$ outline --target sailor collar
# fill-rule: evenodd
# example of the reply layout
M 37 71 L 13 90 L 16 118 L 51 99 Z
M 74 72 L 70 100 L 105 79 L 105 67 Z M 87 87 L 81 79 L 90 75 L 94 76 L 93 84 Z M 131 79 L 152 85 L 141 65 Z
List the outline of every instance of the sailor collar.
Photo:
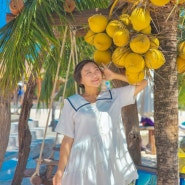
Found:
M 68 101 L 71 105 L 75 111 L 77 111 L 84 106 L 87 105 L 92 104 L 85 99 L 85 98 L 78 94 L 75 94 L 67 98 Z M 96 102 L 99 101 L 108 100 L 112 100 L 112 95 L 111 90 L 107 90 L 109 91 L 101 92 L 97 97 Z

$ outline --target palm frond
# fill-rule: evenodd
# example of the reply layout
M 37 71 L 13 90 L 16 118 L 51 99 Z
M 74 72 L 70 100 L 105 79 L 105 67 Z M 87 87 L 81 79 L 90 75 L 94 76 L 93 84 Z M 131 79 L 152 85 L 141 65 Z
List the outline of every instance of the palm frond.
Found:
M 77 8 L 78 10 L 82 10 L 96 8 L 108 8 L 108 7 L 110 4 L 110 0 L 104 0 L 106 1 L 98 0 L 84 1 L 79 0 L 81 1 L 76 1 Z
M 0 87 L 3 89 L 10 88 L 14 88 L 19 80 L 21 80 L 23 75 L 27 76 L 30 70 L 34 67 L 35 70 L 39 72 L 41 61 L 45 72 L 43 79 L 43 87 L 40 98 L 43 102 L 44 98 L 48 103 L 51 93 L 52 85 L 56 71 L 58 62 L 61 62 L 60 77 L 65 78 L 70 54 L 71 50 L 71 42 L 70 38 L 66 41 L 65 46 L 65 54 L 60 58 L 59 54 L 63 38 L 62 38 L 64 27 L 68 24 L 66 18 L 66 13 L 63 8 L 63 0 L 28 0 L 25 2 L 25 6 L 22 12 L 13 20 L 3 27 L 0 31 L 0 77 L 1 75 Z M 76 63 L 80 60 L 93 57 L 93 52 L 94 48 L 85 42 L 83 38 L 76 38 L 76 45 L 78 56 L 76 56 L 77 61 L 72 63 Z M 111 1 L 92 0 L 94 1 L 75 1 L 76 3 L 77 11 L 80 10 L 95 8 L 107 8 Z M 53 16 L 54 14 L 57 15 L 64 25 L 56 28 L 52 26 Z M 55 29 L 61 31 L 61 37 L 57 38 L 55 34 Z M 70 66 L 70 75 L 72 76 L 74 66 Z M 46 93 L 43 97 L 42 93 Z
M 7 83 L 9 88 L 14 87 L 16 83 L 21 79 L 23 74 L 26 70 L 25 65 L 25 59 L 28 65 L 38 65 L 38 63 L 33 61 L 40 60 L 38 53 L 42 53 L 41 56 L 43 57 L 47 55 L 49 50 L 50 45 L 57 45 L 58 42 L 54 34 L 52 26 L 49 20 L 49 18 L 54 10 L 53 7 L 58 8 L 58 1 L 52 1 L 54 2 L 46 1 L 29 0 L 25 3 L 25 7 L 21 13 L 17 16 L 18 17 L 3 27 L 0 31 L 0 46 L 1 50 L 0 57 L 1 61 L 0 65 L 1 77 L 0 85 L 2 89 L 7 88 Z M 16 81 L 12 81 L 13 78 Z M 38 46 L 39 50 L 37 51 Z

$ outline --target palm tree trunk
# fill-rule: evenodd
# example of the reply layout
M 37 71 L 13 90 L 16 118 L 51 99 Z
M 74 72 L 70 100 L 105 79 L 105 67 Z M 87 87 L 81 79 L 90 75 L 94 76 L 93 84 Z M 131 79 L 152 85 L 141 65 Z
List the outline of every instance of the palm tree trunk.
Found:
M 31 140 L 31 135 L 30 130 L 28 125 L 28 121 L 33 101 L 35 86 L 36 88 L 36 82 L 35 78 L 31 75 L 28 82 L 26 91 L 24 97 L 21 112 L 19 120 L 19 125 L 18 129 L 19 133 L 19 144 L 18 163 L 15 172 L 14 177 L 12 183 L 12 185 L 20 185 L 24 176 L 24 174 L 23 174 L 26 167 L 27 161 L 29 156 Z
M 155 80 L 154 97 L 154 104 L 155 110 L 154 114 L 155 126 L 155 137 L 157 153 L 157 185 L 168 185 L 166 184 L 175 185 L 179 185 L 178 162 L 178 158 L 177 154 L 178 148 L 178 88 L 177 79 L 176 60 L 177 32 L 177 28 L 178 12 L 174 11 L 170 17 L 167 22 L 166 20 L 171 11 L 173 7 L 170 3 L 169 5 L 161 8 L 157 8 L 157 10 L 153 10 L 153 15 L 152 17 L 156 27 L 159 31 L 160 45 L 163 50 L 164 55 L 165 53 L 166 63 L 158 70 L 156 70 L 154 80 Z
M 10 129 L 11 123 L 11 119 L 10 104 L 11 100 L 9 92 L 8 94 L 7 92 L 5 97 L 4 94 L 0 94 L 0 148 L 0 169 L 1 167 L 3 162 L 4 156 L 5 153 L 8 145 Z
M 122 118 L 125 130 L 126 137 L 128 149 L 129 152 L 135 165 L 140 165 L 141 163 L 141 149 L 140 147 L 141 139 L 139 125 L 138 113 L 136 104 L 132 104 L 134 105 L 129 105 L 122 108 Z M 115 87 L 119 87 L 124 86 L 129 84 L 120 81 L 114 80 L 113 81 L 113 86 Z M 118 71 L 114 66 L 111 66 L 112 71 L 113 70 L 117 70 L 115 71 L 118 72 L 124 73 L 124 71 L 120 69 Z
M 140 134 L 139 123 L 137 107 L 136 102 L 135 104 L 129 105 L 125 107 L 122 108 L 122 117 L 124 125 L 126 136 L 128 147 L 129 152 L 133 160 L 133 161 L 136 165 L 140 165 L 141 163 L 141 138 Z

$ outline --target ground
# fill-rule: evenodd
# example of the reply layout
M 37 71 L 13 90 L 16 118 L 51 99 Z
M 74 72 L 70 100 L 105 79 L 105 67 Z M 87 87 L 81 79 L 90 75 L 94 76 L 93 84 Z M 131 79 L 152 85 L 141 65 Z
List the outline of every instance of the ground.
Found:
M 32 135 L 32 139 L 31 150 L 29 158 L 27 165 L 27 168 L 35 168 L 36 166 L 36 161 L 35 159 L 39 157 L 40 153 L 40 148 L 43 141 L 43 138 L 47 123 L 46 124 L 48 117 L 48 109 L 46 109 L 42 108 L 41 110 L 37 111 L 35 105 L 31 109 L 29 124 Z M 5 156 L 3 166 L 0 172 L 0 184 L 3 185 L 10 185 L 11 183 L 16 166 L 17 162 L 18 142 L 17 137 L 18 133 L 17 126 L 18 122 L 19 114 L 14 114 L 14 108 L 12 108 L 11 120 L 12 120 L 10 140 L 9 139 L 9 144 L 6 155 Z M 50 157 L 51 153 L 47 151 L 52 151 L 53 144 L 55 140 L 55 138 L 58 146 L 62 139 L 62 136 L 60 136 L 56 139 L 56 133 L 52 131 L 52 127 L 47 127 L 47 131 L 45 143 L 44 145 L 43 158 L 47 158 Z M 156 155 L 152 155 L 144 151 L 141 152 L 142 156 L 142 165 L 153 167 L 157 166 L 156 165 Z M 141 131 L 141 135 L 143 140 L 143 144 L 146 145 L 148 141 L 148 131 Z M 179 124 L 181 124 L 184 120 L 185 122 L 185 111 L 179 111 Z M 184 135 L 185 137 L 185 129 L 181 128 L 179 128 L 179 139 L 180 141 Z M 29 178 L 24 178 L 22 185 L 31 185 L 30 180 Z M 56 114 L 56 119 L 59 115 L 61 109 L 56 109 L 55 116 Z M 59 156 L 59 152 L 54 152 L 54 158 L 58 158 Z M 50 115 L 48 123 L 49 126 L 51 122 L 51 115 Z

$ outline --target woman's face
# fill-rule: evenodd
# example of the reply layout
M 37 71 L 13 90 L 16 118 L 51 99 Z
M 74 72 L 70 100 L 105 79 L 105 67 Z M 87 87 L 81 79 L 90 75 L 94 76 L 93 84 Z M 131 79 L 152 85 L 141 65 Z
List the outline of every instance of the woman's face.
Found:
M 91 62 L 90 62 L 86 64 L 85 64 L 82 69 L 81 72 L 81 84 L 83 84 L 85 88 L 88 87 L 99 87 L 101 85 L 102 81 L 102 73 L 96 64 L 95 64 Z

